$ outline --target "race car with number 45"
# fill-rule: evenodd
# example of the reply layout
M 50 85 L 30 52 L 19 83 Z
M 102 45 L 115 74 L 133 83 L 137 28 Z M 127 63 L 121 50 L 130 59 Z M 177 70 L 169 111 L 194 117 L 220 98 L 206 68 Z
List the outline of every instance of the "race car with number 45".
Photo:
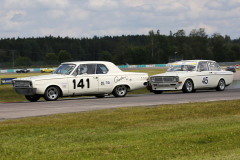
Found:
M 225 87 L 231 84 L 233 80 L 233 73 L 229 71 L 225 71 L 221 69 L 217 62 L 209 60 L 182 60 L 184 61 L 179 61 L 171 64 L 166 73 L 154 75 L 150 77 L 147 88 L 152 92 L 156 94 L 160 94 L 164 91 L 168 91 L 181 90 L 186 93 L 194 92 L 199 89 L 216 89 L 217 91 L 221 91 L 225 90 Z
M 78 62 L 69 62 L 63 63 L 51 74 L 47 75 L 19 78 L 12 80 L 12 85 L 16 92 L 20 94 L 25 95 L 26 99 L 32 102 L 38 101 L 40 97 L 44 97 L 44 99 L 48 101 L 52 101 L 56 100 L 60 97 L 69 96 L 78 96 L 93 95 L 99 98 L 102 98 L 106 95 L 112 94 L 116 97 L 124 97 L 128 91 L 137 89 L 144 88 L 147 82 L 148 77 L 148 73 L 124 72 L 111 62 L 99 61 L 80 61 Z

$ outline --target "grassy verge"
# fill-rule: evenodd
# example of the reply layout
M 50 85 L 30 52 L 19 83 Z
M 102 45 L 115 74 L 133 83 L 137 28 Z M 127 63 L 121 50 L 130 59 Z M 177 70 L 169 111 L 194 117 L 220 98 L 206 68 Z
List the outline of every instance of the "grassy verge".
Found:
M 66 159 L 144 159 L 187 159 L 185 160 L 194 159 L 239 159 L 240 155 L 240 131 L 239 127 L 240 123 L 240 100 L 228 101 L 201 103 L 173 105 L 166 105 L 150 107 L 139 107 L 123 108 L 68 114 L 63 114 L 41 117 L 37 117 L 15 120 L 0 121 L 0 159 Z
M 0 102 L 11 102 L 26 101 L 25 97 L 22 95 L 17 94 L 12 87 L 12 85 L 0 85 L 0 92 L 1 94 L 0 98 Z M 32 76 L 36 76 L 41 75 L 48 74 L 50 73 L 24 73 L 18 74 L 14 73 L 16 74 L 2 74 L 0 75 L 0 79 L 3 78 L 18 78 Z M 149 74 L 150 77 L 151 75 L 165 72 L 165 70 L 163 69 L 150 69 L 148 70 L 127 70 L 130 72 L 145 72 Z M 137 94 L 150 93 L 144 88 L 142 89 L 141 89 L 130 92 L 130 94 Z

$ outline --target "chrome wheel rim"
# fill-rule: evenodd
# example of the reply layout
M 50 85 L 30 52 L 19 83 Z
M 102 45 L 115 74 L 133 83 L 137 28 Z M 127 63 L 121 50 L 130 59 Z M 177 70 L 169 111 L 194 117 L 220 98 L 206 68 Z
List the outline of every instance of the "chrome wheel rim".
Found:
M 116 90 L 118 95 L 121 96 L 125 95 L 127 91 L 126 87 L 122 85 L 120 86 L 118 86 Z
M 223 80 L 220 80 L 219 85 L 219 87 L 222 91 L 225 87 L 225 84 Z
M 58 92 L 57 88 L 54 87 L 50 87 L 47 91 L 47 97 L 52 100 L 56 99 L 58 96 Z
M 192 83 L 190 82 L 192 81 L 188 81 L 186 85 L 187 91 L 190 92 L 192 91 L 193 87 Z

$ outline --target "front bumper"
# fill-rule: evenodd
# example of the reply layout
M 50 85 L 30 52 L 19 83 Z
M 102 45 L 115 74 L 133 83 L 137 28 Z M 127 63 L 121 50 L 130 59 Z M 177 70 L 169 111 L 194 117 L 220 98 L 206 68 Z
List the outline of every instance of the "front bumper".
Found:
M 36 88 L 14 88 L 16 92 L 20 94 L 29 96 L 37 94 L 36 93 Z
M 182 84 L 176 83 L 153 83 L 151 84 L 152 90 L 167 90 L 165 91 L 170 90 L 181 90 L 182 88 Z

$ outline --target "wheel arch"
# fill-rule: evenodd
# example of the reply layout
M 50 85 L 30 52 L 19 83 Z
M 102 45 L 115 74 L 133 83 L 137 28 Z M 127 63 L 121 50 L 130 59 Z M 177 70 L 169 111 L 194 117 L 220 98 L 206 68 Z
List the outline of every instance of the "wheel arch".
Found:
M 190 77 L 186 78 L 182 84 L 182 90 L 184 86 L 184 85 L 187 80 L 190 80 L 191 81 L 193 85 L 193 89 L 195 89 L 195 85 L 193 80 L 191 79 L 193 78 L 188 78 Z
M 130 85 L 126 84 L 117 84 L 113 87 L 112 92 L 113 92 L 116 87 L 122 85 L 126 86 L 128 90 L 132 90 L 131 89 Z
M 63 95 L 63 93 L 62 88 L 55 84 L 51 84 L 53 85 L 48 85 L 45 89 L 44 94 L 46 90 L 50 87 L 57 87 L 59 89 L 60 93 L 60 95 L 58 96 L 62 97 Z
M 225 81 L 224 77 L 220 77 L 218 80 L 219 83 L 220 80 L 224 80 L 226 84 L 226 79 Z
M 224 78 L 220 78 L 218 81 L 218 83 L 216 87 L 216 90 L 219 91 L 224 91 L 226 87 L 226 82 Z M 221 88 L 220 83 L 221 80 L 223 80 L 224 86 L 223 84 L 223 88 Z

